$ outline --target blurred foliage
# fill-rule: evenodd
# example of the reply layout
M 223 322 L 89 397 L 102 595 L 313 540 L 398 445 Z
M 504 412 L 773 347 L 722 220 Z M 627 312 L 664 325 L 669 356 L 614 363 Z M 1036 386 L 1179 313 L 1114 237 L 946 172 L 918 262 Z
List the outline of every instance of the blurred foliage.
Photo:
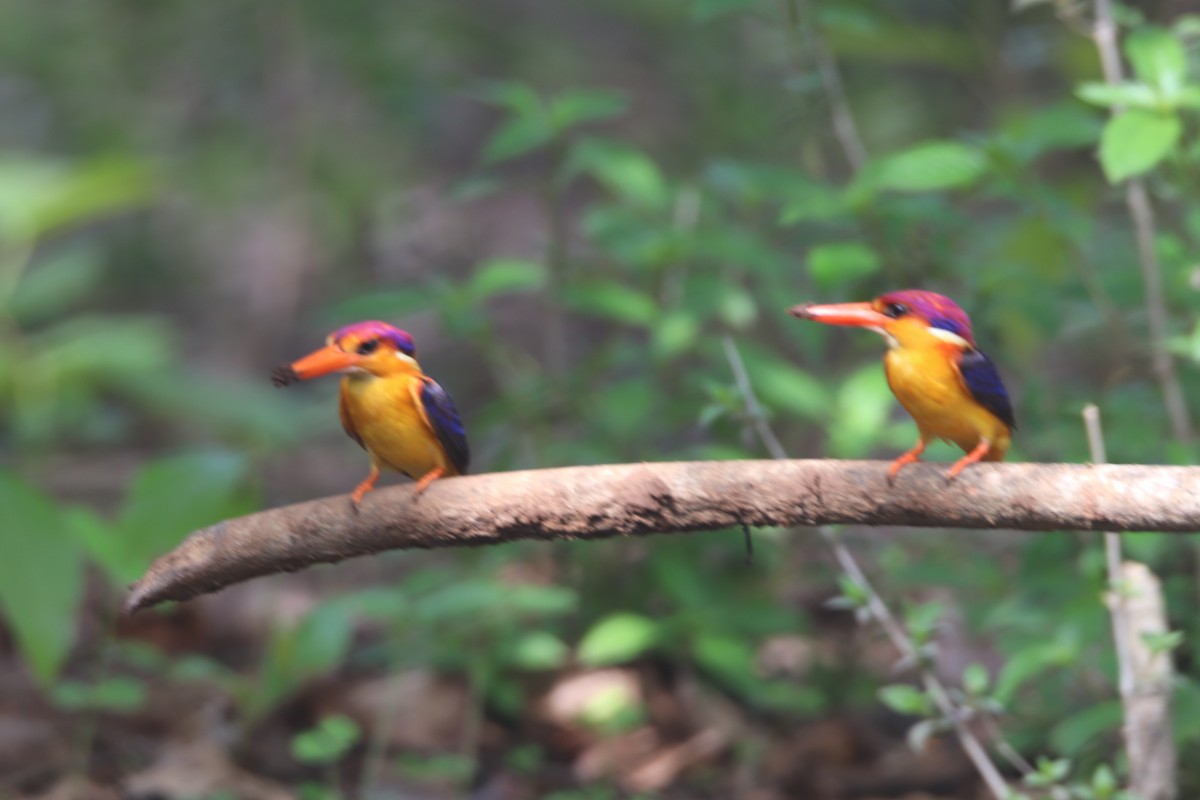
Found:
M 1128 81 L 1107 85 L 1074 9 L 1051 3 L 941 3 L 600 0 L 589 4 L 408 2 L 142 4 L 26 1 L 0 9 L 0 536 L 0 606 L 19 656 L 58 707 L 84 713 L 133 711 L 148 701 L 141 675 L 222 687 L 249 725 L 336 669 L 434 668 L 464 675 L 490 713 L 520 717 L 530 675 L 570 667 L 664 660 L 757 711 L 796 720 L 879 702 L 916 720 L 915 740 L 943 732 L 920 689 L 823 663 L 798 678 L 762 668 L 760 649 L 773 636 L 818 637 L 818 615 L 865 609 L 863 591 L 822 561 L 803 533 L 760 532 L 754 565 L 744 566 L 734 532 L 637 543 L 522 545 L 491 553 L 404 557 L 402 580 L 331 596 L 267 636 L 254 663 L 235 669 L 216 656 L 124 648 L 116 659 L 94 631 L 80 638 L 85 591 L 113 614 L 118 590 L 190 530 L 273 501 L 352 487 L 361 457 L 337 430 L 329 388 L 274 393 L 263 380 L 272 364 L 306 350 L 335 324 L 380 317 L 416 330 L 424 366 L 456 394 L 481 471 L 639 460 L 762 456 L 721 340 L 733 337 L 769 422 L 795 456 L 892 456 L 915 436 L 886 387 L 873 338 L 792 321 L 783 310 L 799 300 L 851 300 L 910 286 L 946 291 L 972 313 L 977 337 L 1008 379 L 1021 425 L 1012 459 L 1082 461 L 1087 453 L 1078 411 L 1089 400 L 1102 406 L 1112 461 L 1197 463 L 1195 445 L 1171 439 L 1150 367 L 1141 275 L 1118 184 L 1142 175 L 1161 211 L 1157 247 L 1169 300 L 1170 346 L 1188 398 L 1200 393 L 1200 16 L 1121 8 Z M 984 640 L 1001 658 L 963 671 L 963 702 L 995 715 L 1020 751 L 1045 757 L 1026 781 L 1031 791 L 1118 798 L 1119 708 L 1098 542 L 1073 536 L 969 536 L 894 534 L 862 546 L 888 599 L 912 598 L 904 623 L 930 660 L 952 616 L 957 636 Z M 1199 550 L 1184 538 L 1145 535 L 1127 544 L 1163 578 L 1175 633 L 1159 645 L 1178 664 L 1176 737 L 1185 748 L 1200 744 Z M 814 43 L 830 48 L 870 159 L 855 171 L 835 133 Z M 294 736 L 295 759 L 333 765 L 365 735 L 353 721 L 330 715 Z M 538 562 L 552 547 L 551 583 L 513 580 L 512 566 Z M 299 456 L 317 450 L 338 466 L 338 481 L 314 478 Z M 616 705 L 595 713 L 614 730 L 645 711 Z M 99 493 L 69 468 L 79 461 L 111 479 Z M 1196 765 L 1184 762 L 1184 786 L 1200 792 Z M 834 598 L 826 611 L 798 598 L 804 592 Z M 374 625 L 387 635 L 364 643 L 355 632 Z M 595 787 L 561 797 L 611 796 Z

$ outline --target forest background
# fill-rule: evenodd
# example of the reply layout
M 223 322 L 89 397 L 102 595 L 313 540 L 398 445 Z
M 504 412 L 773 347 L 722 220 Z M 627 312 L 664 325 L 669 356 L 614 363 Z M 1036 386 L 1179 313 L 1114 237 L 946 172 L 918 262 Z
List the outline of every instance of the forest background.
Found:
M 15 0 L 0 8 L 0 796 L 54 797 L 336 797 L 610 798 L 621 797 L 987 797 L 914 674 L 864 611 L 863 593 L 812 531 L 761 530 L 748 564 L 738 531 L 596 543 L 530 543 L 480 551 L 404 552 L 255 581 L 211 597 L 119 620 L 123 587 L 196 526 L 265 507 L 348 491 L 365 473 L 365 455 L 338 429 L 333 379 L 279 393 L 267 383 L 271 367 L 310 351 L 337 325 L 377 317 L 413 332 L 423 367 L 453 394 L 469 428 L 475 472 L 634 461 L 765 457 L 764 421 L 794 457 L 893 458 L 916 433 L 887 390 L 875 336 L 796 322 L 784 310 L 795 302 L 860 300 L 900 287 L 939 290 L 961 302 L 1012 391 L 1020 428 L 1010 460 L 1088 461 L 1081 406 L 1100 406 L 1111 461 L 1197 464 L 1192 428 L 1200 389 L 1200 18 L 1181 0 L 1114 7 L 1127 79 L 1105 85 L 1091 3 L 843 0 L 511 0 L 104 2 Z M 956 691 L 1014 789 L 1038 796 L 1115 797 L 1125 775 L 1103 553 L 1095 536 L 846 528 L 838 532 L 905 627 L 923 665 Z M 1175 664 L 1173 736 L 1182 754 L 1200 747 L 1200 547 L 1184 537 L 1140 533 L 1124 544 L 1163 581 L 1171 633 L 1153 645 Z M 1128 179 L 1149 191 L 1155 228 L 1129 214 Z M 1180 797 L 1200 795 L 1200 761 L 1181 759 Z

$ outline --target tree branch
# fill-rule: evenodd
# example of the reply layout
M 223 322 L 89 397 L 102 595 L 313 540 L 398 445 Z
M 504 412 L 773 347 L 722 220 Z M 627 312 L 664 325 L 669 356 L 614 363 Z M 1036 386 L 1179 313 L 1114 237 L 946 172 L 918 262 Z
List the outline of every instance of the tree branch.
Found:
M 826 460 L 641 463 L 498 473 L 439 480 L 417 499 L 408 485 L 379 490 L 369 494 L 356 514 L 345 495 L 316 500 L 228 520 L 192 533 L 178 548 L 157 560 L 132 589 L 125 608 L 129 612 L 167 600 L 182 600 L 247 579 L 397 548 L 430 548 L 495 544 L 522 539 L 592 539 L 623 535 L 710 530 L 740 525 L 805 526 L 842 523 L 972 528 L 1200 531 L 1200 467 L 1127 465 L 975 464 L 951 484 L 944 480 L 945 465 L 924 464 L 907 467 L 892 488 L 887 485 L 884 465 L 877 462 Z

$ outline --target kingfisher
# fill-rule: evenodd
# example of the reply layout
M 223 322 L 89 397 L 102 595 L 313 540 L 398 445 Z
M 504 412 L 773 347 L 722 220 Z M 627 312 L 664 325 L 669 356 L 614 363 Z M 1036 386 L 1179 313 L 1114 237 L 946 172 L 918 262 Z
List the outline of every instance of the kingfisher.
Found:
M 366 450 L 370 460 L 370 474 L 352 491 L 352 504 L 356 509 L 366 494 L 374 488 L 382 470 L 400 472 L 417 481 L 415 492 L 419 497 L 438 477 L 466 474 L 469 462 L 469 451 L 463 423 L 449 394 L 422 370 L 417 361 L 414 340 L 408 332 L 380 321 L 363 321 L 343 327 L 328 335 L 325 346 L 294 362 L 277 367 L 272 373 L 272 383 L 280 387 L 335 372 L 344 372 L 340 388 L 339 416 L 346 434 Z
M 1009 395 L 993 362 L 976 347 L 968 315 L 947 296 L 925 290 L 906 290 L 887 293 L 869 302 L 819 305 L 801 303 L 788 311 L 795 317 L 835 325 L 863 327 L 881 334 L 889 347 L 884 358 L 885 373 L 892 392 L 918 425 L 919 439 L 914 447 L 893 461 L 887 473 L 890 483 L 905 465 L 919 461 L 929 441 L 939 438 L 953 443 L 967 453 L 946 472 L 947 481 L 953 480 L 964 468 L 980 461 L 1003 461 L 1016 426 Z

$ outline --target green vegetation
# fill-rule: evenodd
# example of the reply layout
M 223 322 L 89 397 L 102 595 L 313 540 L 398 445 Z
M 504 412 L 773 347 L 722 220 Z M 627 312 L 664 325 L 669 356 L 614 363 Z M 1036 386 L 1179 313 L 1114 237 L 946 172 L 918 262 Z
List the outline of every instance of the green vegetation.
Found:
M 10 646 L 0 657 L 23 667 L 44 706 L 72 721 L 71 760 L 0 785 L 0 792 L 38 790 L 67 773 L 111 781 L 100 754 L 136 774 L 156 757 L 120 744 L 121 720 L 170 717 L 168 696 L 195 691 L 230 705 L 222 739 L 245 768 L 318 797 L 386 795 L 389 780 L 455 794 L 497 763 L 548 798 L 654 797 L 604 777 L 586 781 L 561 766 L 573 757 L 530 732 L 548 686 L 567 673 L 629 667 L 655 686 L 695 685 L 706 700 L 731 705 L 753 731 L 699 771 L 692 788 L 765 772 L 763 748 L 816 721 L 897 711 L 913 744 L 946 734 L 946 721 L 893 651 L 879 657 L 865 592 L 807 531 L 757 531 L 754 563 L 746 565 L 738 531 L 593 544 L 531 543 L 491 551 L 403 553 L 261 582 L 208 601 L 116 621 L 123 586 L 193 529 L 264 506 L 351 490 L 367 462 L 338 429 L 333 382 L 278 393 L 267 384 L 269 368 L 314 346 L 337 324 L 378 317 L 413 331 L 424 368 L 452 392 L 469 428 L 476 471 L 646 460 L 766 457 L 724 342 L 734 342 L 771 428 L 795 457 L 892 457 L 915 440 L 881 373 L 877 339 L 790 320 L 791 303 L 867 299 L 892 288 L 927 288 L 948 293 L 972 314 L 978 340 L 1007 377 L 1020 425 L 1010 460 L 1087 461 L 1080 407 L 1101 406 L 1111 461 L 1198 464 L 1200 453 L 1168 416 L 1152 356 L 1167 348 L 1195 425 L 1200 381 L 1200 19 L 1117 8 L 1127 78 L 1103 81 L 1086 4 L 887 3 L 882 0 L 482 1 L 143 4 L 24 0 L 0 9 L 0 541 L 0 613 Z M 959 704 L 993 723 L 1033 767 L 1004 767 L 1030 797 L 1119 798 L 1126 782 L 1101 544 L 1093 536 L 841 530 L 927 663 L 955 687 Z M 1163 580 L 1172 631 L 1151 644 L 1176 663 L 1174 735 L 1181 749 L 1200 747 L 1200 547 L 1184 537 L 1140 534 L 1124 545 Z M 422 671 L 460 681 L 461 729 L 438 747 L 391 743 L 329 690 L 373 676 Z M 610 740 L 660 720 L 647 700 L 604 690 L 559 741 Z M 1165 292 L 1165 318 L 1152 319 L 1122 181 L 1143 180 L 1159 217 L 1153 243 Z M 1200 793 L 1200 766 L 1182 760 L 1181 797 Z M 800 654 L 773 665 L 766 653 L 781 641 Z M 844 86 L 831 94 L 825 59 L 836 61 Z M 938 444 L 926 456 L 948 461 L 955 450 Z M 847 110 L 862 143 L 838 125 Z

